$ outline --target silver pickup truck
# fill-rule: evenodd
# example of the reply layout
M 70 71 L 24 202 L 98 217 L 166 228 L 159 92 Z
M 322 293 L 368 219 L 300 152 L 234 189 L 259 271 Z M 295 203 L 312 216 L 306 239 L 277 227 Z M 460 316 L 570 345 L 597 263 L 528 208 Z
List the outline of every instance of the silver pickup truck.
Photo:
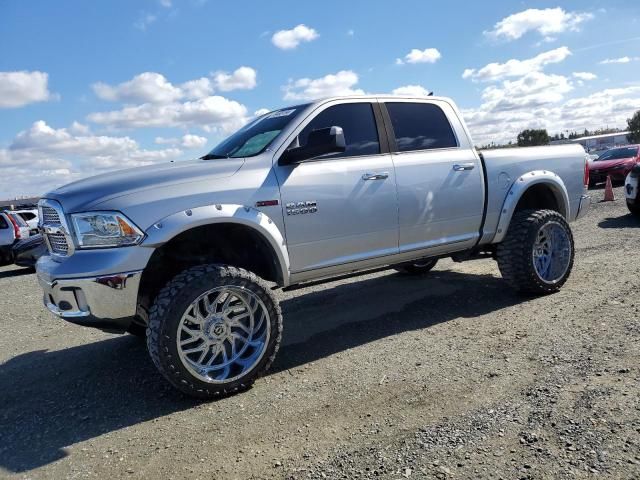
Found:
M 75 182 L 46 194 L 39 204 L 41 228 L 50 252 L 38 261 L 37 272 L 48 310 L 68 321 L 109 331 L 145 335 L 152 361 L 171 384 L 189 395 L 208 398 L 245 389 L 272 364 L 282 338 L 282 315 L 274 291 L 390 266 L 406 274 L 426 274 L 440 258 L 450 257 L 457 261 L 479 258 L 495 258 L 506 282 L 522 293 L 545 294 L 559 290 L 570 274 L 575 254 L 569 223 L 587 212 L 588 160 L 581 146 L 574 145 L 477 151 L 453 101 L 436 97 L 353 96 L 327 99 L 277 110 L 256 118 L 200 159 L 120 171 Z

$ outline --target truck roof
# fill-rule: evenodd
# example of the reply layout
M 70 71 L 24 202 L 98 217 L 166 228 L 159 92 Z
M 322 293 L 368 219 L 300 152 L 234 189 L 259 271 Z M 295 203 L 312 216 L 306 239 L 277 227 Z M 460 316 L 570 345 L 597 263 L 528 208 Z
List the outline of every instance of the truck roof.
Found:
M 310 104 L 315 104 L 324 103 L 328 101 L 358 99 L 366 100 L 385 99 L 397 99 L 420 100 L 438 100 L 453 104 L 454 103 L 449 97 L 435 96 L 421 96 L 399 95 L 395 95 L 386 93 L 388 94 L 374 94 L 356 95 L 334 96 L 320 98 L 311 101 Z

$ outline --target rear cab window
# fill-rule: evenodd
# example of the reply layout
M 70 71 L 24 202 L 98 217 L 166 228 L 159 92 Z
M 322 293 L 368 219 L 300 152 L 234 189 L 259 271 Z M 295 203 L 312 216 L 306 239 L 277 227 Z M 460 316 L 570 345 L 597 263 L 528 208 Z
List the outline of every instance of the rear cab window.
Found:
M 437 105 L 429 103 L 393 102 L 384 102 L 391 121 L 396 143 L 395 152 L 405 152 L 458 147 L 458 143 L 452 127 L 444 111 Z

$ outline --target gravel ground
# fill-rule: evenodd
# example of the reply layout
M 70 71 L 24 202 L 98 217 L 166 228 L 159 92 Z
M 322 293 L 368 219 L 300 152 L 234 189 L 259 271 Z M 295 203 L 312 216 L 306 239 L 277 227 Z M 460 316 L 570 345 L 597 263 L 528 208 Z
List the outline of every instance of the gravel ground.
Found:
M 621 189 L 616 189 L 616 202 L 598 203 L 603 190 L 595 190 L 591 214 L 573 225 L 577 251 L 573 275 L 559 294 L 538 298 L 519 297 L 504 286 L 494 261 L 486 260 L 458 264 L 442 260 L 429 277 L 406 278 L 390 271 L 280 294 L 285 318 L 285 338 L 274 368 L 248 392 L 211 403 L 198 403 L 170 389 L 155 370 L 141 341 L 131 336 L 111 335 L 74 326 L 53 318 L 43 309 L 34 274 L 12 267 L 0 267 L 0 477 L 31 478 L 198 478 L 202 479 L 305 478 L 505 478 L 640 478 L 640 332 L 639 315 L 640 257 L 638 253 L 640 222 L 628 216 Z

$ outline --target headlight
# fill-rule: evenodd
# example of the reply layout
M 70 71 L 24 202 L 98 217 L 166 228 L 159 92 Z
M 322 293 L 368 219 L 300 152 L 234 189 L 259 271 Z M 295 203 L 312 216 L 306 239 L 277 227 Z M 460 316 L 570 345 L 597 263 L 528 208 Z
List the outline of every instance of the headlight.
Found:
M 117 247 L 137 244 L 143 239 L 144 235 L 139 228 L 122 214 L 118 212 L 84 212 L 86 213 L 71 214 L 76 242 L 79 248 Z

